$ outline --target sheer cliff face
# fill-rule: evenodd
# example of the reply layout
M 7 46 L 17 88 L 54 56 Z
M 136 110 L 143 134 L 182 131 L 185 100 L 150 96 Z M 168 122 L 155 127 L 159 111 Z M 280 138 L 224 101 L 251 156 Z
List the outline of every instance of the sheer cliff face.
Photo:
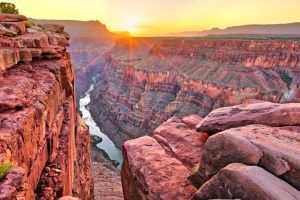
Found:
M 23 168 L 24 174 L 22 185 L 15 188 L 13 194 L 9 196 L 9 191 L 1 191 L 1 195 L 8 195 L 6 198 L 14 199 L 15 195 L 29 199 L 39 198 L 47 199 L 56 198 L 66 195 L 74 195 L 89 200 L 93 194 L 93 183 L 91 175 L 91 166 L 89 140 L 89 135 L 82 120 L 76 114 L 76 99 L 74 80 L 74 69 L 66 49 L 68 42 L 65 34 L 60 31 L 61 27 L 52 25 L 48 30 L 31 30 L 31 33 L 27 33 L 26 29 L 15 37 L 0 37 L 0 74 L 0 163 L 10 161 L 19 167 Z M 9 22 L 13 24 L 18 23 L 25 27 L 25 21 Z
M 158 41 L 145 57 L 141 59 L 121 59 L 114 53 L 107 55 L 103 83 L 99 84 L 93 94 L 92 99 L 91 111 L 102 129 L 106 133 L 120 146 L 126 140 L 149 134 L 159 125 L 170 117 L 176 115 L 180 117 L 195 114 L 202 116 L 206 115 L 215 108 L 237 104 L 246 99 L 259 99 L 277 102 L 299 101 L 300 69 L 300 43 L 295 41 L 265 40 L 222 40 L 200 39 L 171 39 Z

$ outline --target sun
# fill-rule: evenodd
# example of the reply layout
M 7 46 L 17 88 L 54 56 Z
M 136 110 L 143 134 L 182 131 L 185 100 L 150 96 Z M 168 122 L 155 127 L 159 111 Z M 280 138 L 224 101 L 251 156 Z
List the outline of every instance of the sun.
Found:
M 135 26 L 137 25 L 129 24 L 127 25 L 126 25 L 125 29 L 131 34 L 137 34 L 138 32 L 138 28 Z

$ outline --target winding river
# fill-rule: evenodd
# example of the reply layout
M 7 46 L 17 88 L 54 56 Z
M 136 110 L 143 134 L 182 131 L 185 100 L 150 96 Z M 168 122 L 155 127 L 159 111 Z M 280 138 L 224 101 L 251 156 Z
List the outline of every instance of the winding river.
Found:
M 120 169 L 121 166 L 123 161 L 122 152 L 119 148 L 116 147 L 114 143 L 110 140 L 108 136 L 101 132 L 100 128 L 98 127 L 96 123 L 93 119 L 91 115 L 91 114 L 87 108 L 87 106 L 90 102 L 90 94 L 94 87 L 96 77 L 93 78 L 93 83 L 90 87 L 86 92 L 84 97 L 80 99 L 79 103 L 82 114 L 83 119 L 88 126 L 89 126 L 89 130 L 91 135 L 96 135 L 102 138 L 102 142 L 98 144 L 97 143 L 97 147 L 105 151 L 109 156 L 111 160 L 115 160 L 119 162 L 118 168 Z

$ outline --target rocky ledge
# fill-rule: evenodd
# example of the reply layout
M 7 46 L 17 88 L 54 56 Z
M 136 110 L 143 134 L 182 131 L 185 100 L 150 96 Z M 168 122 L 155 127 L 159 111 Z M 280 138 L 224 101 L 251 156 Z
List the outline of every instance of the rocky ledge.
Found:
M 26 17 L 18 15 L 9 15 L 0 13 L 0 20 L 0 150 L 0 163 L 12 162 L 18 170 L 12 169 L 0 184 L 1 190 L 1 199 L 55 199 L 67 195 L 77 196 L 81 199 L 93 199 L 93 183 L 91 171 L 90 146 L 90 140 L 88 131 L 82 119 L 76 115 L 76 107 L 74 77 L 74 70 L 68 53 L 66 49 L 69 37 L 64 31 L 62 26 L 50 24 L 38 27 L 25 28 Z
M 216 109 L 203 119 L 195 115 L 180 119 L 173 117 L 156 129 L 152 137 L 146 136 L 125 142 L 123 146 L 124 161 L 121 173 L 125 200 L 135 199 L 176 199 L 183 200 L 187 199 L 196 200 L 218 199 L 277 200 L 300 200 L 300 133 L 299 129 L 300 119 L 297 115 L 299 103 L 280 104 L 254 100 L 250 100 L 239 105 Z

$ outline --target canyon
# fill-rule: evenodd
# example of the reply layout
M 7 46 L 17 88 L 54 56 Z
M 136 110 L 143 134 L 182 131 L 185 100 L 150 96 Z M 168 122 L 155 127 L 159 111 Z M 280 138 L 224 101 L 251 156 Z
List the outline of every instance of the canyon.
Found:
M 103 78 L 96 84 L 91 96 L 91 112 L 94 119 L 105 133 L 120 147 L 127 140 L 137 138 L 144 135 L 150 135 L 161 124 L 172 116 L 183 117 L 195 114 L 204 117 L 213 110 L 220 107 L 236 105 L 248 99 L 256 99 L 274 102 L 299 102 L 300 68 L 299 62 L 300 44 L 297 40 L 277 39 L 258 39 L 254 40 L 242 39 L 174 38 L 167 39 L 163 38 L 136 38 L 128 39 L 118 39 L 114 47 L 106 56 Z
M 25 16 L 0 14 L 0 163 L 12 162 L 14 166 L 0 183 L 0 199 L 72 199 L 131 200 L 136 199 L 163 200 L 251 199 L 300 200 L 300 194 L 300 94 L 300 42 L 295 38 L 262 38 L 258 39 L 240 38 L 136 38 L 132 37 L 120 38 L 120 35 L 109 32 L 103 24 L 97 21 L 80 22 L 76 21 L 30 20 L 42 26 L 25 27 L 25 21 L 29 20 Z M 122 163 L 121 178 L 119 169 Z

